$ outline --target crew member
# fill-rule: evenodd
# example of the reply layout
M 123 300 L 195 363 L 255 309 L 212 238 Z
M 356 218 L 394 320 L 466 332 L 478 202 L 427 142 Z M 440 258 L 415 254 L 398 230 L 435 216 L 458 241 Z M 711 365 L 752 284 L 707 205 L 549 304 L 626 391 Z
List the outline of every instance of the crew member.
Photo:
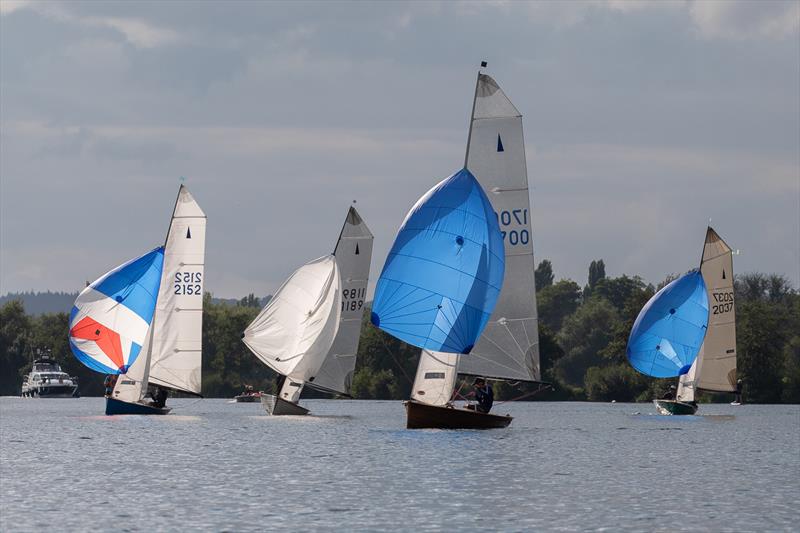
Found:
M 476 411 L 483 413 L 489 413 L 493 404 L 493 390 L 490 384 L 482 378 L 476 378 L 473 384 L 475 398 L 477 402 Z

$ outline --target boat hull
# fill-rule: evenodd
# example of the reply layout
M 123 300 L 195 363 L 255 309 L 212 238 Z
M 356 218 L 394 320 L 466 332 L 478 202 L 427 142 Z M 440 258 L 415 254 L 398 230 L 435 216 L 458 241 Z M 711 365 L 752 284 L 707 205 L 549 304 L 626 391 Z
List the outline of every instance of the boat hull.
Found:
M 666 415 L 694 415 L 699 407 L 695 404 L 683 402 L 675 400 L 669 400 L 662 399 L 653 401 L 659 414 Z
M 70 398 L 77 397 L 77 385 L 44 385 L 42 386 L 34 387 L 27 389 L 23 389 L 22 394 L 23 397 L 49 398 Z
M 255 403 L 260 401 L 262 395 L 249 394 L 251 395 L 238 395 L 234 398 L 237 403 Z
M 407 414 L 407 429 L 487 429 L 506 428 L 514 418 L 507 415 L 497 415 L 479 412 L 472 410 L 450 407 L 429 405 L 412 400 L 404 402 Z
M 309 414 L 309 410 L 291 402 L 282 399 L 274 395 L 266 394 L 261 395 L 261 402 L 267 414 L 276 416 L 285 415 L 292 415 L 299 416 Z
M 112 398 L 106 398 L 106 406 L 105 415 L 166 415 L 172 410 L 166 407 L 160 408 L 137 402 L 126 402 Z

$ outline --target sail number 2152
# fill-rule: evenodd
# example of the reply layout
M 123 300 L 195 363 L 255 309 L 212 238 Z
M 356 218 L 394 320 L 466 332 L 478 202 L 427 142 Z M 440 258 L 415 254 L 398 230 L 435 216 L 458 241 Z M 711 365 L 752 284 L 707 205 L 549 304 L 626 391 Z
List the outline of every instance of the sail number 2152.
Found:
M 504 210 L 496 213 L 498 221 L 504 241 L 511 245 L 527 245 L 530 241 L 530 236 L 528 228 L 528 209 L 513 209 L 511 210 Z
M 174 294 L 179 295 L 197 295 L 202 294 L 202 272 L 176 272 L 173 280 L 174 288 Z

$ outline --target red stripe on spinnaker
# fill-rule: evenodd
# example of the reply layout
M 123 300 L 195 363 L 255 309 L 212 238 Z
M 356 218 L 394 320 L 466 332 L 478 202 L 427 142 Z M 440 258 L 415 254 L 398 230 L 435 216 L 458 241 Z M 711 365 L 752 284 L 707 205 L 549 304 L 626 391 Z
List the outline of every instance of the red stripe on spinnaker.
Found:
M 116 366 L 120 369 L 124 366 L 124 359 L 119 334 L 87 316 L 80 320 L 70 331 L 71 336 L 77 339 L 88 340 L 94 341 Z

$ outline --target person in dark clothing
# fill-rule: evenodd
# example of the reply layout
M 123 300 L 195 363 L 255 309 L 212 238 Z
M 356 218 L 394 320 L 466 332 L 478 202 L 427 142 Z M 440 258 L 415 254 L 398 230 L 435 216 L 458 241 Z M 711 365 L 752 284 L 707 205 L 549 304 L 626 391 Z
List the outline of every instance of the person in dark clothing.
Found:
M 736 384 L 735 397 L 734 403 L 742 404 L 742 380 L 738 379 Z
M 108 374 L 104 380 L 105 396 L 107 397 L 111 397 L 113 390 L 117 380 L 117 375 Z
M 157 408 L 162 408 L 165 406 L 168 395 L 167 390 L 161 387 L 156 387 L 152 394 L 153 401 L 151 405 Z
M 667 400 L 674 400 L 676 397 L 676 387 L 673 385 L 671 385 L 667 392 L 662 396 L 662 399 Z
M 475 397 L 477 402 L 476 411 L 483 413 L 489 413 L 493 404 L 493 388 L 482 378 L 477 378 L 473 384 Z

